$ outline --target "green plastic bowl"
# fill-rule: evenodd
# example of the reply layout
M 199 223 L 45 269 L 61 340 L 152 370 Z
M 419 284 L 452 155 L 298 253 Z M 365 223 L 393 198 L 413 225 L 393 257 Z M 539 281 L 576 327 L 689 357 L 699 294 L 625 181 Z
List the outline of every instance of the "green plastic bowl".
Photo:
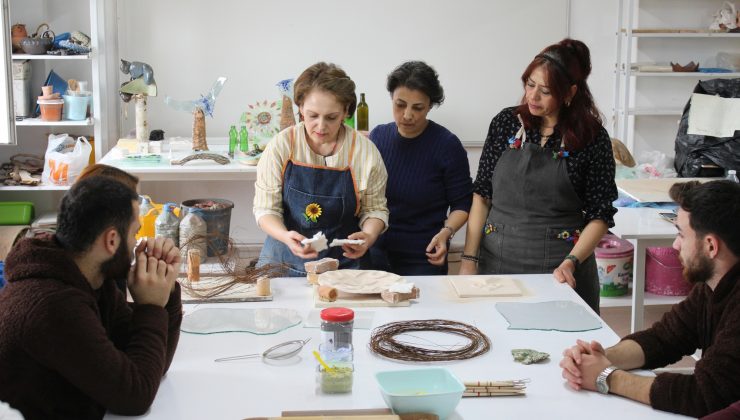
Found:
M 442 368 L 420 369 L 378 372 L 375 376 L 380 388 L 381 393 L 386 403 L 396 414 L 417 413 L 434 413 L 442 420 L 450 416 L 455 409 L 462 397 L 465 387 L 461 381 L 446 369 Z
M 29 202 L 0 202 L 0 225 L 26 225 L 30 224 L 33 218 L 34 208 L 33 203 Z

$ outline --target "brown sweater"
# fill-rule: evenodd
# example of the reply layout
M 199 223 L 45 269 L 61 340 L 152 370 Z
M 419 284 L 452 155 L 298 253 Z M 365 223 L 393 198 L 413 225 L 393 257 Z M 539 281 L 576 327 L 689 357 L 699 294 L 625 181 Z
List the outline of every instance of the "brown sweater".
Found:
M 107 410 L 124 415 L 142 415 L 152 403 L 162 378 L 172 360 L 177 345 L 182 314 L 179 284 L 164 308 L 152 305 L 128 304 L 112 279 L 107 279 L 99 290 L 93 290 L 69 255 L 53 240 L 26 239 L 18 243 L 7 257 L 5 267 L 6 286 L 0 293 L 0 399 L 22 412 L 26 419 L 51 419 L 56 418 L 101 419 Z
M 703 349 L 702 358 L 696 363 L 693 375 L 662 373 L 657 376 L 650 390 L 651 405 L 656 409 L 699 417 L 724 408 L 740 399 L 740 264 L 739 263 L 722 278 L 714 291 L 705 284 L 698 284 L 684 301 L 676 305 L 648 330 L 635 333 L 623 338 L 636 341 L 644 351 L 646 360 L 644 368 L 651 369 L 668 365 L 694 353 L 696 349 Z

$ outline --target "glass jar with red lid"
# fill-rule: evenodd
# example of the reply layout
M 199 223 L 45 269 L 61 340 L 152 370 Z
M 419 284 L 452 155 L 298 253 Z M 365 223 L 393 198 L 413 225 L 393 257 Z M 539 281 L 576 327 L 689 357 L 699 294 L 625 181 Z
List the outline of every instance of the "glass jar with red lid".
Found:
M 332 349 L 351 348 L 354 317 L 354 310 L 342 307 L 325 308 L 320 312 L 321 320 L 321 327 L 322 338 L 324 345 L 327 349 Z

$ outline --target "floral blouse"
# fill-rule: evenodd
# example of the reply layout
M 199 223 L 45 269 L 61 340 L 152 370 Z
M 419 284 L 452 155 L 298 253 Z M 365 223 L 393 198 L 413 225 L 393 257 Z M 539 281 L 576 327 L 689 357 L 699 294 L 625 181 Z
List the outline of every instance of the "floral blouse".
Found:
M 614 179 L 615 173 L 615 163 L 608 132 L 602 128 L 595 139 L 580 151 L 570 151 L 567 160 L 567 172 L 577 194 L 584 203 L 584 214 L 586 223 L 594 219 L 604 220 L 610 228 L 614 226 L 613 216 L 617 212 L 611 203 L 618 198 L 617 189 Z M 490 200 L 493 196 L 491 178 L 495 167 L 501 155 L 509 146 L 508 140 L 520 129 L 521 123 L 515 113 L 515 106 L 503 110 L 493 118 L 488 131 L 480 160 L 477 174 L 474 184 L 474 192 Z M 545 147 L 556 149 L 560 147 L 561 139 L 560 133 L 556 130 L 546 142 Z M 538 129 L 529 129 L 526 133 L 526 141 L 538 144 L 542 140 Z

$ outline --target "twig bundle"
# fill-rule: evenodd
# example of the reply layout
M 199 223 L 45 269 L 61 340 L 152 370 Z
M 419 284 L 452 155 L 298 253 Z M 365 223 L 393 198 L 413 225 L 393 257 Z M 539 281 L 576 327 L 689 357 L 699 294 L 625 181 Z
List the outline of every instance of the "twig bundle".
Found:
M 376 328 L 372 333 L 369 345 L 373 352 L 387 358 L 406 361 L 440 361 L 461 360 L 473 358 L 488 352 L 491 346 L 490 339 L 478 329 L 470 325 L 459 322 L 439 319 L 417 320 L 392 322 Z M 431 349 L 417 346 L 396 340 L 396 336 L 407 333 L 420 331 L 431 331 L 452 334 L 464 337 L 469 340 L 469 344 L 452 349 Z
M 182 248 L 187 248 L 189 244 L 199 241 L 206 241 L 208 248 L 214 248 L 214 239 L 224 239 L 228 242 L 227 251 L 224 255 L 217 255 L 224 277 L 231 278 L 227 281 L 218 283 L 211 286 L 203 286 L 200 282 L 196 288 L 190 278 L 184 278 L 180 280 L 181 287 L 192 297 L 204 299 L 213 298 L 228 292 L 245 284 L 256 284 L 260 278 L 269 278 L 278 277 L 284 271 L 284 267 L 279 264 L 271 264 L 258 268 L 251 265 L 245 266 L 238 264 L 239 259 L 237 258 L 233 240 L 227 236 L 223 235 L 201 235 L 197 234 L 192 236 L 185 244 L 181 244 Z

